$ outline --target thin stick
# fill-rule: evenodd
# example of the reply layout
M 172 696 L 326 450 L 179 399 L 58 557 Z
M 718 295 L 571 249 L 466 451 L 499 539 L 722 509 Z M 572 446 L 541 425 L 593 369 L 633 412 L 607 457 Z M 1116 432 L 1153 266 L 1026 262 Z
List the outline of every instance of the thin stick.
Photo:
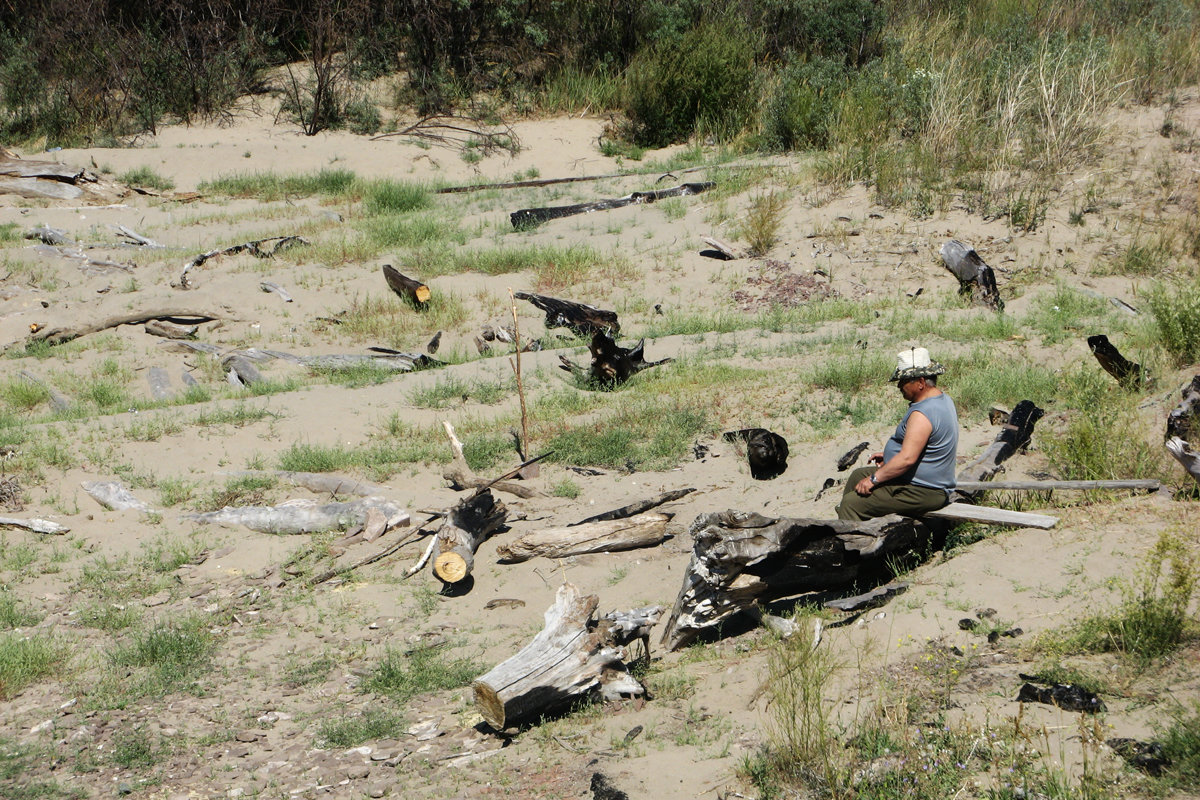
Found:
M 509 290 L 512 316 L 514 324 L 514 336 L 516 349 L 514 370 L 516 377 L 521 413 L 522 436 L 521 449 L 519 454 L 523 460 L 530 450 L 528 430 L 528 424 L 527 409 L 521 369 L 521 356 L 522 346 L 519 328 L 516 301 L 514 293 L 510 286 Z
M 432 536 L 429 544 L 420 558 L 410 569 L 405 572 L 404 579 L 409 578 L 418 573 L 426 564 L 430 558 L 438 540 L 437 536 Z
M 354 570 L 360 567 L 374 563 L 387 557 L 399 550 L 400 548 L 423 535 L 419 529 L 396 543 L 373 555 L 347 566 L 331 569 L 308 580 L 307 585 L 311 587 Z

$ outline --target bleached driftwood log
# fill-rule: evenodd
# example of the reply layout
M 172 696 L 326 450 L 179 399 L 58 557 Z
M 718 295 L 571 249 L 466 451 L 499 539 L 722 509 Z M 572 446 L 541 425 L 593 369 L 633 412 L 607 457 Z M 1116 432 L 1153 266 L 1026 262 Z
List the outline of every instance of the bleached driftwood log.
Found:
M 1169 413 L 1166 428 L 1166 448 L 1196 482 L 1200 485 L 1200 454 L 1192 446 L 1200 437 L 1200 375 L 1196 375 L 1190 383 L 1183 388 L 1181 403 Z
M 183 324 L 233 318 L 230 314 L 211 310 L 205 310 L 174 308 L 166 308 L 135 312 L 107 317 L 97 321 L 86 322 L 76 325 L 48 326 L 32 334 L 30 338 L 36 341 L 43 341 L 53 344 L 59 344 L 81 336 L 129 324 L 140 324 L 155 320 L 163 320 Z
M 497 547 L 498 558 L 505 563 L 519 563 L 536 557 L 561 558 L 591 553 L 619 551 L 654 546 L 669 538 L 665 528 L 674 515 L 660 512 L 651 512 L 624 519 L 595 522 L 575 526 L 532 532 Z
M 732 510 L 699 515 L 692 524 L 693 554 L 661 642 L 673 651 L 692 641 L 697 635 L 755 604 L 814 591 L 849 587 L 861 579 L 886 574 L 888 557 L 910 551 L 928 541 L 930 529 L 920 520 L 891 515 L 862 522 L 800 518 L 767 518 L 755 513 Z
M 498 731 L 519 723 L 564 710 L 574 700 L 605 684 L 617 686 L 623 694 L 636 695 L 644 691 L 639 683 L 627 673 L 625 645 L 637 638 L 645 639 L 664 610 L 657 606 L 609 615 L 598 622 L 591 620 L 599 601 L 595 595 L 583 596 L 573 584 L 565 583 L 558 590 L 555 602 L 545 613 L 545 626 L 532 641 L 512 657 L 498 665 L 472 683 L 476 705 L 485 722 Z
M 58 535 L 68 533 L 70 528 L 49 520 L 35 518 L 25 519 L 6 517 L 0 517 L 0 527 L 17 527 L 37 533 Z
M 459 583 L 472 574 L 475 553 L 482 542 L 504 524 L 508 512 L 503 504 L 495 500 L 489 489 L 483 489 L 462 501 L 448 513 L 436 535 L 437 545 L 432 567 L 434 575 L 447 584 Z
M 664 492 L 654 497 L 632 503 L 614 510 L 600 513 L 571 524 L 566 527 L 573 527 L 582 525 L 586 523 L 625 519 L 644 513 L 663 504 L 677 500 L 695 491 L 695 488 L 690 487 L 681 489 Z
M 106 509 L 111 510 L 126 510 L 131 509 L 146 513 L 152 510 L 145 502 L 137 498 L 119 481 L 88 481 L 81 484 L 84 491 Z
M 586 378 L 590 385 L 598 389 L 611 389 L 621 385 L 640 371 L 673 361 L 670 357 L 648 363 L 644 357 L 644 339 L 639 340 L 633 348 L 624 348 L 617 345 L 616 341 L 603 331 L 597 331 L 593 336 L 589 346 L 591 357 L 589 368 L 585 369 L 565 356 L 560 355 L 560 368 Z
M 993 270 L 980 257 L 974 248 L 957 240 L 946 241 L 939 252 L 946 268 L 959 280 L 961 294 L 971 294 L 975 301 L 999 311 L 1004 311 L 1004 302 L 1000 297 Z
M 206 524 L 217 524 L 227 527 L 242 526 L 265 533 L 288 534 L 308 533 L 349 528 L 363 523 L 370 508 L 377 508 L 387 516 L 389 528 L 409 525 L 409 513 L 394 503 L 381 497 L 369 497 L 355 501 L 322 504 L 309 500 L 291 500 L 276 506 L 225 507 L 213 512 L 183 514 L 183 518 Z

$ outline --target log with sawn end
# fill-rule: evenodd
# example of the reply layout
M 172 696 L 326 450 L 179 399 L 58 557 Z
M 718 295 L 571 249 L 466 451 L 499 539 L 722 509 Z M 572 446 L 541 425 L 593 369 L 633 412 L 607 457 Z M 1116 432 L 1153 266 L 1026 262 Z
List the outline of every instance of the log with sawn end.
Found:
M 602 552 L 612 552 L 654 546 L 669 538 L 666 528 L 673 515 L 660 512 L 649 512 L 627 518 L 588 523 L 569 527 L 543 530 L 526 534 L 497 548 L 497 555 L 502 563 L 519 563 L 536 557 L 559 558 Z
M 505 506 L 494 498 L 490 491 L 485 489 L 463 500 L 448 513 L 436 535 L 437 545 L 432 567 L 434 575 L 448 585 L 464 581 L 472 573 L 475 553 L 482 542 L 504 524 L 507 514 Z
M 624 348 L 618 345 L 615 340 L 602 331 L 597 331 L 589 344 L 591 359 L 589 368 L 585 369 L 565 356 L 560 355 L 560 368 L 584 378 L 593 389 L 610 390 L 626 382 L 640 371 L 674 361 L 670 357 L 649 363 L 644 357 L 645 340 L 641 338 L 633 348 Z
M 526 230 L 552 220 L 580 214 L 625 207 L 630 205 L 652 203 L 660 199 L 699 194 L 715 186 L 714 182 L 704 182 L 684 183 L 668 189 L 633 192 L 621 198 L 607 199 L 587 203 L 564 206 L 521 209 L 510 214 L 510 222 L 515 229 Z
M 477 709 L 491 728 L 500 731 L 516 724 L 565 710 L 572 701 L 608 684 L 618 687 L 615 691 L 636 695 L 645 691 L 627 671 L 625 644 L 632 639 L 646 636 L 663 611 L 661 606 L 640 610 L 637 623 L 630 625 L 611 619 L 591 620 L 599 601 L 595 595 L 584 596 L 574 585 L 567 583 L 559 587 L 554 604 L 546 611 L 544 628 L 524 648 L 473 682 L 473 691 Z
M 689 488 L 668 491 L 651 498 L 635 502 L 614 510 L 600 513 L 571 524 L 566 527 L 573 527 L 593 522 L 624 519 L 641 514 L 666 503 L 680 499 L 697 490 Z M 594 471 L 593 474 L 603 474 Z
M 430 288 L 419 280 L 404 275 L 390 265 L 384 264 L 382 270 L 385 280 L 390 289 L 397 295 L 408 302 L 415 308 L 419 310 L 424 310 L 432 295 Z
M 945 243 L 940 250 L 940 255 L 946 268 L 959 280 L 961 294 L 971 294 L 975 301 L 999 311 L 1004 311 L 1004 302 L 1000 297 L 993 270 L 979 256 L 973 247 L 952 239 Z
M 514 293 L 514 298 L 528 301 L 536 307 L 545 312 L 545 327 L 549 329 L 565 327 L 577 336 L 585 338 L 601 332 L 614 337 L 620 332 L 617 312 L 602 309 L 591 305 L 522 291 Z
M 809 592 L 850 587 L 860 580 L 888 574 L 890 557 L 919 548 L 930 540 L 930 528 L 922 520 L 890 515 L 862 522 L 800 518 L 767 518 L 755 513 L 730 510 L 700 515 L 692 524 L 693 554 L 661 642 L 675 651 L 706 631 L 753 605 Z
M 1112 344 L 1104 333 L 1087 337 L 1087 344 L 1102 368 L 1112 376 L 1124 388 L 1132 390 L 1139 389 L 1147 383 L 1147 375 L 1142 365 L 1130 361 L 1123 356 L 1116 346 Z

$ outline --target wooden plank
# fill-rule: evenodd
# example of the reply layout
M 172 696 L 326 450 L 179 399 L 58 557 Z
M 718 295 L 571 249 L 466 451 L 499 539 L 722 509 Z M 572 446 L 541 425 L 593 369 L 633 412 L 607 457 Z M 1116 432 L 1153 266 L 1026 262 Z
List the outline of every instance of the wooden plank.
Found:
M 927 513 L 922 516 L 962 521 L 973 521 L 994 524 L 1043 529 L 1053 528 L 1058 523 L 1058 518 L 1052 516 L 1007 510 L 984 506 L 979 506 L 963 503 L 952 503 L 939 510 Z
M 1067 480 L 995 481 L 959 481 L 955 488 L 961 491 L 968 492 L 998 490 L 1022 490 L 1039 491 L 1062 490 L 1093 490 L 1128 489 L 1156 491 L 1163 487 L 1160 481 L 1152 479 L 1117 479 L 1115 480 Z

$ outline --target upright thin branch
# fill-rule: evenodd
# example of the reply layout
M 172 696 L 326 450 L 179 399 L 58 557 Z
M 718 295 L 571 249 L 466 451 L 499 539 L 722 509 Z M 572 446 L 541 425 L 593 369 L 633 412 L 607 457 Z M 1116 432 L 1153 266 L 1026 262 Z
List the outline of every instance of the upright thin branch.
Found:
M 521 446 L 523 450 L 520 454 L 522 459 L 526 458 L 526 454 L 530 452 L 526 401 L 521 370 L 521 358 L 522 344 L 520 334 L 515 296 L 513 290 L 509 289 L 516 352 L 513 367 L 515 373 L 520 404 L 521 414 L 522 437 Z

